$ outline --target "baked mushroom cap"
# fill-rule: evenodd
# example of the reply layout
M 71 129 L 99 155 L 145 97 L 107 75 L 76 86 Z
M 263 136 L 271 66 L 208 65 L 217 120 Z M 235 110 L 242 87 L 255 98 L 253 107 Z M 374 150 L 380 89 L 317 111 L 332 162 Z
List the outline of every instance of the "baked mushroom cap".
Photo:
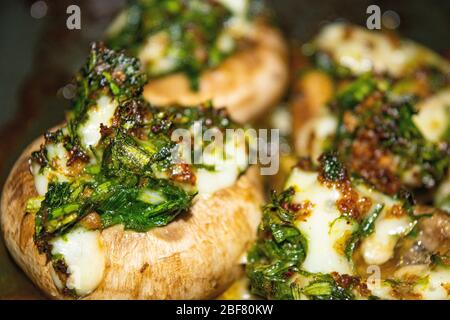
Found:
M 262 200 L 261 182 L 256 168 L 247 168 L 247 137 L 223 112 L 206 105 L 188 108 L 159 108 L 148 105 L 141 96 L 145 75 L 141 74 L 138 60 L 113 51 L 100 44 L 93 44 L 86 64 L 75 77 L 77 92 L 65 124 L 47 133 L 27 148 L 19 159 L 6 183 L 2 199 L 2 227 L 6 242 L 14 258 L 34 282 L 50 296 L 56 298 L 196 299 L 214 297 L 238 275 L 240 259 L 251 241 L 259 218 L 259 206 Z

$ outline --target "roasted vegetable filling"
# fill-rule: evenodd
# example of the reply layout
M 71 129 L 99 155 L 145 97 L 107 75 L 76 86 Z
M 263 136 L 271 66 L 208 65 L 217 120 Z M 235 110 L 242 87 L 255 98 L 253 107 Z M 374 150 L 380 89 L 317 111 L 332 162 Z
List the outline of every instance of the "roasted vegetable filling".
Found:
M 68 283 L 66 273 L 74 272 L 67 260 L 71 258 L 62 239 L 75 239 L 88 238 L 89 248 L 102 248 L 99 232 L 94 236 L 87 231 L 101 230 L 119 224 L 126 229 L 141 232 L 166 225 L 183 212 L 188 211 L 196 193 L 213 193 L 217 190 L 231 186 L 247 167 L 245 138 L 222 141 L 201 139 L 207 131 L 222 135 L 228 129 L 237 128 L 222 109 L 215 109 L 210 105 L 183 108 L 179 107 L 157 108 L 151 106 L 141 98 L 145 75 L 141 73 L 138 60 L 108 49 L 100 44 L 93 44 L 88 61 L 74 79 L 78 90 L 67 118 L 67 125 L 45 135 L 45 142 L 40 149 L 32 154 L 30 163 L 39 197 L 30 199 L 27 205 L 27 212 L 35 214 L 35 232 L 34 239 L 39 251 L 53 261 L 61 281 Z M 74 285 L 65 291 L 84 294 L 90 290 L 80 290 Z M 225 174 L 227 179 L 217 179 Z M 72 261 L 84 261 L 80 257 Z

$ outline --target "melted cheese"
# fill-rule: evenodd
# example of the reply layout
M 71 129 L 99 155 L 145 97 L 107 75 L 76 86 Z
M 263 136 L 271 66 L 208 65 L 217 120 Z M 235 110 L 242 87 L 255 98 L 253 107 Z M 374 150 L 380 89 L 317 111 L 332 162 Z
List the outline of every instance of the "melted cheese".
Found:
M 294 202 L 301 203 L 306 200 L 311 202 L 313 206 L 311 214 L 303 219 L 296 222 L 297 227 L 307 239 L 308 243 L 307 255 L 302 267 L 305 271 L 316 273 L 325 273 L 338 272 L 344 274 L 353 274 L 352 266 L 343 253 L 340 244 L 342 238 L 351 233 L 354 225 L 345 223 L 339 219 L 341 215 L 336 206 L 336 202 L 341 196 L 340 192 L 335 189 L 329 189 L 321 185 L 317 180 L 318 174 L 294 169 L 287 183 L 287 187 L 293 186 L 296 192 Z
M 447 268 L 439 267 L 432 271 L 428 274 L 428 278 L 426 284 L 419 284 L 415 286 L 415 291 L 422 294 L 423 298 L 427 300 L 442 300 L 450 298 L 450 270 Z
M 383 210 L 376 219 L 374 226 L 374 232 L 366 238 L 362 240 L 361 249 L 365 262 L 370 265 L 379 265 L 384 263 L 394 256 L 394 250 L 397 243 L 400 238 L 408 233 L 415 225 L 412 219 L 407 215 L 397 217 L 388 215 L 389 210 L 395 205 L 400 205 L 399 202 L 375 190 L 367 188 L 363 186 L 358 186 L 358 190 L 362 195 L 372 199 L 373 203 L 385 204 Z
M 67 234 L 52 241 L 52 255 L 62 255 L 67 266 L 69 275 L 65 284 L 67 288 L 75 290 L 78 296 L 82 296 L 87 295 L 96 289 L 102 280 L 104 275 L 105 267 L 105 251 L 102 240 L 101 235 L 99 231 L 90 231 L 83 228 L 78 228 L 71 231 Z M 62 290 L 63 285 L 53 270 L 52 276 L 56 286 Z
M 43 173 L 41 173 L 41 167 L 40 165 L 36 163 L 32 163 L 31 168 L 31 173 L 33 174 L 35 186 L 36 190 L 40 196 L 44 196 L 47 193 L 48 189 L 49 181 L 47 175 Z
M 82 125 L 80 127 L 78 132 L 82 143 L 84 147 L 88 148 L 92 146 L 95 147 L 101 139 L 100 126 L 102 124 L 106 126 L 111 126 L 112 122 L 116 109 L 118 105 L 116 101 L 113 101 L 110 97 L 106 96 L 101 96 L 97 101 L 97 105 L 93 106 L 88 112 L 88 118 L 86 122 Z
M 439 142 L 448 128 L 450 127 L 450 89 L 445 89 L 417 105 L 419 113 L 413 117 L 413 121 L 420 130 L 426 139 L 432 142 Z
M 450 270 L 448 267 L 438 266 L 431 270 L 427 265 L 411 265 L 402 267 L 395 272 L 394 277 L 395 280 L 404 281 L 411 281 L 411 279 L 417 279 L 411 285 L 412 288 L 411 293 L 416 294 L 418 298 L 426 300 L 444 300 L 450 298 L 449 290 L 450 286 Z M 382 286 L 378 287 L 372 284 L 371 286 L 368 284 L 373 293 L 377 294 L 377 296 L 388 299 L 393 297 L 392 292 L 392 286 L 385 282 Z
M 237 179 L 239 174 L 235 167 L 231 166 L 230 167 L 221 169 L 220 171 L 212 171 L 205 169 L 198 169 L 196 174 L 197 180 L 197 187 L 199 194 L 212 194 L 217 191 L 228 187 L 233 185 Z
M 69 175 L 70 175 L 67 163 L 69 155 L 62 143 L 55 144 L 51 143 L 45 146 L 46 150 L 49 167 L 42 169 L 40 165 L 36 163 L 32 163 L 31 167 L 31 171 L 34 177 L 35 186 L 38 194 L 42 196 L 46 194 L 48 190 L 48 186 L 51 182 L 55 181 L 60 182 L 65 182 L 69 181 Z
M 344 250 L 350 236 L 358 227 L 357 223 L 342 216 L 336 205 L 336 201 L 343 195 L 335 187 L 329 188 L 318 182 L 318 174 L 313 172 L 305 172 L 295 167 L 287 183 L 287 187 L 293 186 L 296 192 L 294 201 L 300 204 L 306 201 L 312 202 L 311 214 L 296 221 L 296 226 L 308 240 L 307 256 L 302 266 L 306 271 L 323 273 L 338 272 L 344 274 L 353 274 L 352 267 L 345 256 Z M 406 235 L 415 224 L 408 215 L 394 216 L 388 214 L 391 207 L 399 202 L 374 190 L 358 185 L 357 190 L 363 196 L 370 198 L 374 206 L 379 203 L 384 204 L 384 208 L 377 218 L 374 224 L 374 232 L 362 241 L 361 250 L 367 264 L 382 264 L 393 257 L 395 247 L 400 237 Z
M 392 41 L 389 37 L 378 32 L 369 31 L 365 29 L 347 25 L 340 23 L 336 23 L 325 27 L 316 39 L 315 44 L 318 49 L 330 53 L 332 57 L 337 63 L 350 69 L 353 73 L 357 75 L 372 71 L 379 73 L 385 73 L 397 77 L 402 75 L 418 64 L 425 63 L 440 65 L 444 65 L 446 63 L 435 54 L 421 46 L 410 41 L 402 41 L 399 43 Z
M 174 56 L 170 55 L 170 49 L 169 51 L 171 45 L 170 40 L 168 33 L 164 31 L 161 31 L 157 33 L 148 37 L 144 45 L 139 52 L 138 57 L 146 67 L 148 71 L 152 74 L 162 74 L 170 71 L 175 68 L 177 62 Z
M 201 161 L 203 165 L 211 166 L 215 168 L 211 170 L 199 168 L 196 173 L 196 183 L 199 194 L 211 194 L 219 190 L 232 186 L 237 180 L 240 173 L 244 171 L 247 167 L 248 160 L 245 145 L 245 140 L 241 140 L 236 137 L 236 139 L 228 139 L 224 147 L 210 148 L 205 148 Z
M 386 211 L 386 208 L 375 223 L 375 231 L 368 237 L 362 241 L 361 249 L 365 262 L 370 265 L 380 265 L 391 259 L 394 255 L 394 249 L 400 237 L 406 235 L 407 232 L 411 230 L 412 224 L 409 217 L 405 216 L 400 218 L 387 218 L 383 216 Z
M 231 11 L 234 15 L 239 16 L 245 16 L 248 10 L 249 3 L 248 0 L 218 0 L 219 4 L 220 3 Z

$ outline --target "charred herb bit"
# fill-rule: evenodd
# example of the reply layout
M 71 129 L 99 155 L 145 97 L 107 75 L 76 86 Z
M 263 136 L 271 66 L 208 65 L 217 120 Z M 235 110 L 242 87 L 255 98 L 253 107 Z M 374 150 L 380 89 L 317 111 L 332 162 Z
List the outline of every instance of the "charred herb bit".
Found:
M 66 262 L 65 261 L 64 256 L 59 254 L 56 254 L 51 256 L 52 264 L 53 268 L 55 272 L 55 274 L 59 279 L 62 284 L 64 284 L 62 290 L 61 290 L 63 295 L 67 297 L 70 297 L 77 300 L 78 296 L 75 289 L 69 289 L 66 285 L 68 278 L 70 277 L 69 268 Z
M 341 161 L 340 161 L 336 152 L 328 152 L 321 155 L 319 159 L 320 165 L 320 177 L 323 181 L 328 182 L 343 182 L 347 177 L 346 169 L 345 168 Z
M 62 128 L 52 132 L 49 131 L 44 134 L 45 143 L 41 145 L 39 151 L 32 152 L 30 159 L 32 163 L 36 163 L 42 168 L 49 166 L 49 161 L 47 151 L 45 147 L 48 144 L 56 144 L 60 143 L 63 144 L 66 150 L 71 150 L 72 146 L 64 134 Z
M 375 297 L 371 295 L 371 292 L 368 287 L 366 282 L 358 276 L 354 276 L 345 274 L 340 274 L 336 272 L 331 272 L 331 276 L 339 286 L 346 290 L 355 291 L 362 297 L 370 299 Z
M 79 147 L 75 145 L 75 146 L 72 147 L 69 152 L 69 158 L 67 162 L 67 165 L 70 166 L 77 162 L 81 162 L 88 163 L 89 161 L 89 156 Z
M 46 167 L 48 165 L 48 161 L 46 151 L 44 145 L 41 145 L 39 151 L 35 151 L 31 154 L 30 161 L 32 163 L 36 163 L 42 168 Z
M 100 89 L 107 88 L 117 101 L 121 103 L 134 98 L 139 97 L 143 90 L 143 87 L 146 82 L 146 76 L 140 70 L 140 63 L 138 59 L 126 55 L 122 52 L 109 49 L 101 43 L 94 43 L 91 47 L 90 55 L 87 63 L 76 76 L 78 88 L 78 96 L 89 98 L 91 94 Z M 89 85 L 88 89 L 85 85 Z
M 107 48 L 101 43 L 93 43 L 91 47 L 89 57 L 86 63 L 77 74 L 75 78 L 75 82 L 77 87 L 77 93 L 74 99 L 68 128 L 72 138 L 76 140 L 77 126 L 87 118 L 87 108 L 96 104 L 96 100 L 102 95 L 106 95 L 110 97 L 119 104 L 123 104 L 132 99 L 139 99 L 146 81 L 146 75 L 140 71 L 140 64 L 138 59 L 126 56 L 124 53 L 114 51 Z
M 149 38 L 153 36 L 162 37 L 162 42 L 168 45 L 164 48 L 165 58 L 171 60 L 171 65 L 160 68 L 154 66 L 152 61 L 148 61 L 144 66 L 149 76 L 155 77 L 174 72 L 182 71 L 190 78 L 193 89 L 198 89 L 198 76 L 202 70 L 218 65 L 231 51 L 221 49 L 218 40 L 221 33 L 225 27 L 228 20 L 231 16 L 231 12 L 221 4 L 215 1 L 207 0 L 202 1 L 196 0 L 187 1 L 165 0 L 133 0 L 127 10 L 122 13 L 126 16 L 126 23 L 119 31 L 109 37 L 108 45 L 115 49 L 124 49 L 137 56 L 142 48 L 146 45 Z
M 149 117 L 151 117 L 151 112 L 148 103 L 139 98 L 134 98 L 136 99 L 129 100 L 121 104 L 117 109 L 113 123 L 113 127 L 119 127 L 130 131 L 131 135 L 136 133 L 134 130 L 141 128 L 146 125 Z
M 294 294 L 291 287 L 292 282 L 291 278 L 299 269 L 306 256 L 307 245 L 306 240 L 300 232 L 294 225 L 294 221 L 296 216 L 295 206 L 292 206 L 292 199 L 295 193 L 294 188 L 290 188 L 279 194 L 272 193 L 272 202 L 263 208 L 263 220 L 259 228 L 259 239 L 248 255 L 247 273 L 250 279 L 252 290 L 255 294 L 272 299 L 294 299 Z
M 152 131 L 154 133 L 161 133 L 170 134 L 175 127 L 188 129 L 195 123 L 200 124 L 205 128 L 217 128 L 221 130 L 228 128 L 237 128 L 237 125 L 229 117 L 226 108 L 214 108 L 210 102 L 196 107 L 187 107 L 183 108 L 177 107 L 172 107 L 166 108 L 163 112 L 155 109 L 154 116 L 151 123 Z

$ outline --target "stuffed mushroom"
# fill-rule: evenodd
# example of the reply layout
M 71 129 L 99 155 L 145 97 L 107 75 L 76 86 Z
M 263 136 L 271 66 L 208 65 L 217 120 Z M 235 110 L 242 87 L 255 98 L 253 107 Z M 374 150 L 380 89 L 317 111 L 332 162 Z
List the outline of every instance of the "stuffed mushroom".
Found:
M 93 44 L 87 63 L 76 76 L 77 93 L 66 123 L 47 133 L 28 147 L 16 163 L 4 187 L 1 205 L 1 225 L 6 244 L 14 259 L 36 285 L 52 299 L 194 299 L 211 298 L 221 293 L 241 272 L 241 258 L 251 244 L 260 218 L 260 205 L 263 200 L 258 170 L 247 165 L 246 137 L 233 135 L 222 144 L 213 139 L 196 139 L 208 131 L 214 138 L 237 126 L 226 115 L 225 111 L 210 106 L 157 108 L 149 105 L 141 96 L 146 77 L 140 70 L 139 60 L 108 49 L 100 44 Z
M 116 49 L 125 49 L 139 57 L 150 79 L 144 90 L 144 97 L 150 102 L 161 106 L 175 104 L 188 106 L 211 100 L 216 107 L 226 107 L 234 120 L 243 123 L 253 119 L 275 103 L 283 94 L 288 82 L 287 47 L 283 38 L 279 31 L 269 23 L 260 1 L 199 0 L 185 1 L 136 0 L 132 2 L 114 21 L 107 34 L 107 44 Z
M 449 102 L 450 69 L 448 63 L 432 52 L 412 42 L 343 24 L 333 24 L 326 27 L 312 43 L 303 47 L 307 60 L 304 56 L 298 61 L 302 71 L 293 87 L 294 94 L 291 101 L 294 124 L 293 136 L 298 154 L 303 157 L 293 169 L 282 192 L 273 193 L 271 201 L 265 206 L 258 239 L 247 258 L 247 272 L 253 294 L 272 299 L 450 299 L 450 217 L 447 204 L 448 185 L 445 181 L 450 163 L 449 132 L 450 127 Z M 432 206 L 434 197 L 439 208 Z
M 432 192 L 445 180 L 450 162 L 450 64 L 433 52 L 411 41 L 345 24 L 331 24 L 323 29 L 313 42 L 305 48 L 309 58 L 296 86 L 296 92 L 291 103 L 294 116 L 294 136 L 297 154 L 307 156 L 316 161 L 321 153 L 330 149 L 339 150 L 339 155 L 359 174 L 387 193 L 396 194 L 403 185 L 415 190 L 427 190 Z
M 360 178 L 350 175 L 335 153 L 326 153 L 321 156 L 317 167 L 311 161 L 303 160 L 292 170 L 283 192 L 273 194 L 271 202 L 265 206 L 258 240 L 248 256 L 247 272 L 253 293 L 269 299 L 343 299 L 450 299 L 450 275 L 450 215 L 438 209 L 414 204 L 407 193 L 401 193 L 395 196 L 384 194 Z

